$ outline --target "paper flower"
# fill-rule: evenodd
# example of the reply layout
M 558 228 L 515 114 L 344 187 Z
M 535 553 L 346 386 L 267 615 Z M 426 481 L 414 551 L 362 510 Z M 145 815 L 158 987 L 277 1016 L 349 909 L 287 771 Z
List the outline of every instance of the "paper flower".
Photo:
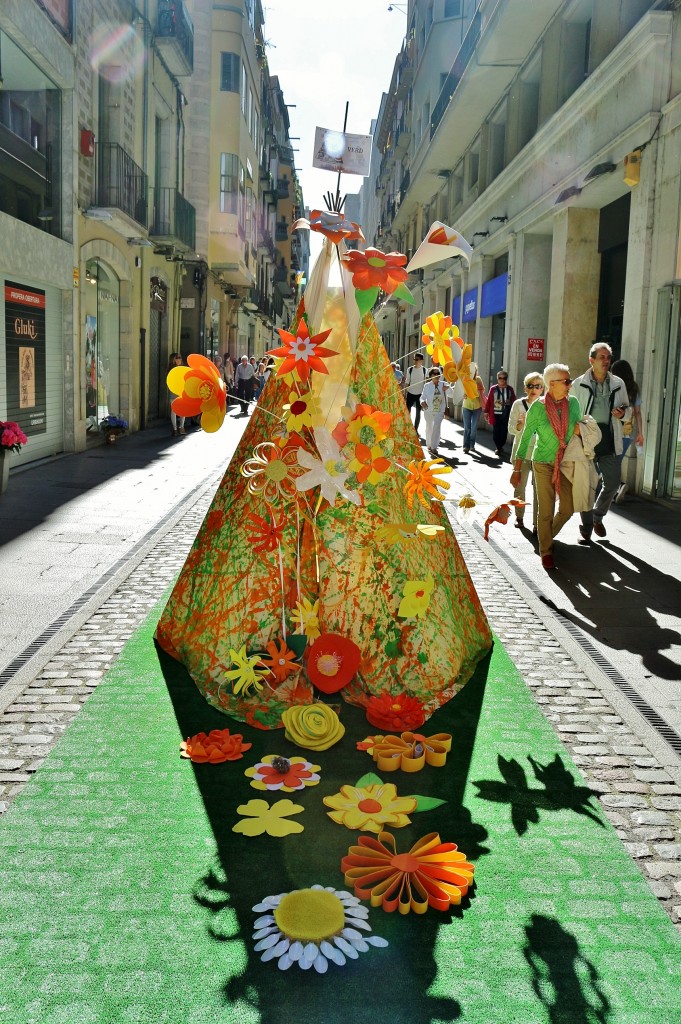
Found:
M 408 815 L 416 810 L 417 800 L 413 797 L 398 797 L 396 787 L 391 783 L 380 783 L 361 787 L 346 785 L 341 787 L 340 792 L 323 798 L 323 803 L 333 809 L 326 813 L 337 823 L 352 829 L 381 833 L 384 827 L 401 828 L 411 823 Z
M 355 442 L 360 442 L 371 446 L 388 436 L 393 418 L 392 414 L 382 411 L 368 404 L 358 403 L 354 408 L 344 407 L 342 411 L 343 416 L 332 432 L 332 436 L 341 449 L 345 446 L 349 439 Z
M 422 504 L 428 508 L 429 501 L 426 495 L 430 495 L 434 499 L 442 501 L 444 497 L 440 490 L 447 491 L 450 487 L 449 482 L 436 479 L 438 475 L 449 473 L 451 469 L 440 459 L 433 460 L 412 460 L 408 466 L 408 479 L 404 487 L 404 492 L 407 498 L 408 506 L 412 509 L 414 497 L 418 497 Z
M 241 473 L 248 481 L 249 493 L 261 495 L 268 504 L 274 505 L 280 500 L 285 503 L 291 501 L 296 495 L 295 479 L 300 473 L 297 458 L 297 448 L 293 447 L 282 448 L 271 442 L 262 442 L 254 448 L 253 457 L 245 461 L 241 468 Z
M 360 953 L 367 952 L 371 946 L 385 948 L 388 944 L 385 939 L 369 934 L 372 928 L 368 923 L 368 910 L 362 906 L 358 898 L 345 891 L 337 891 L 332 887 L 313 886 L 309 888 L 267 897 L 253 907 L 253 911 L 262 915 L 255 920 L 254 950 L 260 954 L 264 963 L 275 959 L 280 970 L 286 970 L 296 963 L 303 971 L 313 967 L 320 974 L 326 973 L 330 961 L 344 967 L 348 958 L 357 959 Z
M 504 526 L 507 523 L 510 516 L 512 507 L 519 507 L 524 508 L 527 503 L 514 499 L 495 507 L 485 521 L 484 534 L 484 539 L 488 541 L 489 529 L 492 523 L 497 522 Z
M 266 755 L 256 765 L 249 768 L 245 771 L 245 775 L 252 779 L 251 786 L 259 790 L 293 792 L 302 790 L 306 787 L 316 785 L 320 779 L 319 772 L 320 766 L 312 763 L 301 757 L 286 758 L 280 755 Z
M 385 253 L 373 247 L 368 247 L 364 251 L 356 250 L 347 251 L 342 258 L 352 277 L 353 287 L 357 290 L 363 291 L 374 288 L 379 288 L 391 295 L 399 286 L 405 284 L 408 276 L 405 268 L 407 261 L 406 256 L 397 252 Z
M 289 395 L 289 404 L 282 406 L 288 414 L 286 418 L 286 427 L 289 432 L 296 432 L 306 427 L 312 428 L 319 423 L 320 413 L 318 401 L 311 391 L 301 394 L 292 391 Z
M 296 603 L 296 608 L 291 614 L 292 621 L 298 625 L 300 633 L 305 634 L 312 641 L 321 635 L 318 618 L 319 608 L 319 599 L 312 603 L 308 598 L 302 598 L 302 601 Z
M 307 674 L 312 684 L 324 693 L 335 693 L 349 683 L 359 668 L 361 653 L 359 647 L 351 640 L 338 634 L 329 633 L 320 635 L 307 651 Z
M 459 500 L 456 506 L 456 512 L 457 520 L 462 524 L 471 520 L 477 507 L 477 502 L 470 493 L 465 493 Z
M 195 763 L 205 763 L 216 764 L 241 759 L 244 752 L 252 747 L 252 743 L 244 743 L 242 734 L 230 734 L 229 729 L 216 729 L 208 733 L 200 732 L 182 742 L 180 747 L 181 757 L 189 759 Z
M 207 358 L 199 354 L 190 354 L 187 359 L 189 366 L 177 366 L 172 368 L 167 375 L 167 385 L 170 391 L 179 396 L 172 403 L 171 408 L 177 415 L 189 417 L 201 415 L 201 428 L 207 432 L 216 432 L 224 421 L 226 406 L 226 385 L 215 365 Z
M 282 837 L 290 834 L 303 832 L 304 826 L 298 822 L 287 820 L 288 816 L 303 813 L 304 806 L 296 804 L 286 798 L 278 801 L 271 805 L 262 799 L 253 799 L 237 807 L 237 813 L 246 816 L 233 826 L 232 831 L 251 837 L 255 837 L 264 833 L 274 837 Z
M 310 219 L 300 218 L 295 221 L 292 226 L 291 231 L 309 229 L 323 234 L 331 240 L 336 246 L 342 239 L 349 240 L 357 239 L 364 242 L 364 236 L 359 224 L 347 220 L 344 215 L 331 211 L 312 210 L 310 214 Z
M 251 533 L 251 546 L 253 551 L 257 553 L 273 552 L 282 544 L 284 522 L 277 523 L 272 512 L 269 518 L 263 518 L 254 513 L 249 513 L 245 525 L 247 530 Z
M 437 537 L 439 533 L 444 532 L 444 526 L 432 524 L 416 524 L 404 522 L 385 524 L 377 529 L 374 536 L 379 541 L 392 545 L 422 537 L 431 539 Z
M 438 833 L 430 833 L 418 840 L 407 853 L 398 854 L 394 835 L 382 831 L 376 840 L 370 836 L 359 836 L 358 845 L 351 847 L 340 864 L 346 883 L 360 899 L 369 900 L 372 907 L 380 907 L 389 912 L 399 909 L 400 914 L 407 914 L 412 910 L 417 914 L 424 914 L 429 906 L 440 911 L 447 911 L 451 905 L 459 905 L 472 883 L 475 869 L 453 843 L 442 843 Z
M 451 384 L 460 381 L 466 396 L 471 399 L 476 399 L 478 395 L 478 387 L 474 378 L 471 374 L 472 347 L 469 343 L 462 346 L 457 358 L 456 349 L 453 349 L 454 359 L 445 363 L 443 369 L 444 378 Z
M 405 581 L 402 599 L 397 612 L 398 616 L 402 618 L 422 618 L 427 610 L 429 605 L 434 585 L 432 573 L 424 580 Z
M 306 491 L 319 485 L 322 496 L 332 505 L 335 504 L 337 494 L 357 505 L 362 500 L 358 492 L 347 489 L 345 482 L 349 474 L 349 469 L 346 462 L 342 460 L 337 443 L 325 428 L 316 428 L 314 432 L 315 442 L 320 458 L 316 457 L 302 448 L 298 448 L 298 463 L 306 472 L 296 480 L 296 487 L 301 491 Z
M 395 696 L 386 693 L 370 697 L 365 709 L 366 716 L 369 723 L 384 732 L 401 732 L 418 728 L 424 723 L 426 716 L 421 702 L 416 698 L 403 694 Z
M 271 354 L 284 356 L 283 361 L 277 370 L 277 375 L 282 376 L 294 370 L 301 381 L 308 381 L 311 369 L 325 374 L 329 373 L 323 359 L 338 355 L 336 351 L 324 348 L 323 343 L 329 336 L 331 329 L 311 337 L 305 320 L 301 317 L 294 335 L 279 328 L 278 332 L 283 343 L 282 347 L 271 350 Z
M 260 661 L 273 677 L 276 684 L 282 683 L 291 675 L 298 671 L 300 667 L 296 660 L 296 653 L 288 647 L 284 639 L 280 639 L 278 647 L 276 641 L 270 641 L 266 647 L 268 656 L 261 656 Z
M 359 483 L 368 483 L 373 485 L 379 482 L 382 477 L 391 467 L 391 461 L 384 456 L 380 443 L 370 447 L 364 444 L 354 444 L 354 454 L 348 465 L 349 470 L 355 473 Z
M 345 733 L 345 728 L 332 708 L 321 701 L 313 704 L 292 706 L 286 709 L 281 716 L 285 729 L 285 737 L 299 747 L 319 751 L 326 750 L 339 741 Z
M 469 264 L 473 253 L 472 247 L 458 230 L 436 220 L 430 227 L 424 240 L 420 245 L 408 265 L 407 270 L 410 273 L 429 265 L 458 255 L 463 256 Z
M 261 690 L 267 673 L 263 668 L 260 655 L 247 656 L 245 644 L 237 653 L 231 648 L 229 654 L 232 663 L 235 667 L 225 672 L 226 679 L 232 683 L 233 691 L 236 695 L 241 694 L 245 696 L 252 689 Z
M 438 733 L 428 737 L 406 730 L 399 736 L 391 736 L 377 737 L 371 747 L 372 756 L 379 770 L 383 772 L 395 771 L 399 769 L 408 773 L 418 772 L 427 764 L 432 767 L 443 767 L 446 762 L 447 754 L 451 750 L 452 736 L 446 733 Z
M 429 355 L 431 355 L 434 364 L 439 364 L 443 366 L 453 359 L 452 347 L 459 334 L 458 328 L 454 326 L 450 316 L 446 316 L 439 311 L 428 317 L 422 326 L 423 342 Z

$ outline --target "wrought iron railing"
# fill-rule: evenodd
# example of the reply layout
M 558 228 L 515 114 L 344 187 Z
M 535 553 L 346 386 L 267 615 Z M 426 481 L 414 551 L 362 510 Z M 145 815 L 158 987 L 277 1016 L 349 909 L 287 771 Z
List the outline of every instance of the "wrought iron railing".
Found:
M 96 205 L 103 207 L 111 207 L 119 209 L 146 229 L 147 222 L 148 180 L 144 172 L 118 143 L 98 143 L 96 198 Z
M 169 38 L 176 40 L 191 72 L 193 69 L 194 34 L 193 25 L 186 8 L 183 0 L 159 0 L 158 6 L 157 35 L 160 39 Z
M 150 232 L 152 236 L 177 239 L 191 249 L 195 249 L 196 227 L 196 214 L 195 209 L 176 188 L 155 188 L 153 192 L 153 217 Z

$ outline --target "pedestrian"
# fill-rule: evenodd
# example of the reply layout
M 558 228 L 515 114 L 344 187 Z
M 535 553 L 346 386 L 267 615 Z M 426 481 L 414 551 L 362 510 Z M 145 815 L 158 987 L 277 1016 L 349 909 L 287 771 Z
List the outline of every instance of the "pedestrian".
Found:
M 422 353 L 416 352 L 413 356 L 413 360 L 412 365 L 408 367 L 405 377 L 406 389 L 406 397 L 407 407 L 411 417 L 411 408 L 415 407 L 416 411 L 414 421 L 414 425 L 417 432 L 419 426 L 421 414 L 421 396 L 426 379 L 426 375 L 424 365 L 424 358 Z
M 429 371 L 428 379 L 423 388 L 420 405 L 424 412 L 426 427 L 426 445 L 431 455 L 436 457 L 440 438 L 441 425 L 444 417 L 446 405 L 446 398 L 445 393 L 447 386 L 441 379 L 440 372 L 436 366 Z
M 504 448 L 508 435 L 508 424 L 511 407 L 516 400 L 514 389 L 508 383 L 508 374 L 504 369 L 500 369 L 497 374 L 497 383 L 490 388 L 485 403 L 485 412 L 487 421 L 492 427 L 495 455 L 502 457 Z
M 511 460 L 515 464 L 516 454 L 526 421 L 526 415 L 530 407 L 537 399 L 542 397 L 544 390 L 544 382 L 541 374 L 535 371 L 526 375 L 524 379 L 525 398 L 517 399 L 511 408 L 508 427 L 509 431 L 514 437 Z M 520 469 L 520 480 L 514 491 L 514 497 L 524 503 L 528 479 L 532 479 L 532 468 L 531 457 L 536 438 L 532 437 L 528 446 L 526 456 L 522 461 Z M 537 533 L 537 505 L 536 492 L 532 481 L 533 497 L 533 512 L 532 517 L 533 533 Z M 523 506 L 516 506 L 516 527 L 521 528 L 523 524 L 524 510 Z
M 241 415 L 248 415 L 248 405 L 252 401 L 256 374 L 253 364 L 249 361 L 248 357 L 244 353 L 236 369 L 235 377 L 235 381 L 237 388 L 237 397 L 241 407 Z
M 397 381 L 398 385 L 401 385 L 404 379 L 404 374 L 400 367 L 399 362 L 395 361 L 390 363 Z
M 601 439 L 595 449 L 595 464 L 600 480 L 600 487 L 593 508 L 581 513 L 580 534 L 585 541 L 590 541 L 592 532 L 602 539 L 607 535 L 603 521 L 617 492 L 620 483 L 623 430 L 622 420 L 629 405 L 629 399 L 624 381 L 610 371 L 612 352 L 610 345 L 604 342 L 594 342 L 589 352 L 590 369 L 572 382 L 572 395 L 577 398 L 582 414 L 589 414 L 595 419 L 601 432 Z
M 475 447 L 477 435 L 477 427 L 480 414 L 485 402 L 484 384 L 480 376 L 477 364 L 471 361 L 469 369 L 470 377 L 476 385 L 478 394 L 474 399 L 465 394 L 462 404 L 462 417 L 464 430 L 463 443 L 463 451 L 466 455 L 471 451 L 475 451 Z
M 614 500 L 617 504 L 621 503 L 627 490 L 628 484 L 626 480 L 622 480 L 622 469 L 627 452 L 633 439 L 638 450 L 643 446 L 644 438 L 642 431 L 641 399 L 640 388 L 634 378 L 632 368 L 628 361 L 620 359 L 612 363 L 611 372 L 623 380 L 626 388 L 629 404 L 622 419 L 622 437 L 623 451 L 620 463 L 620 483 Z
M 571 382 L 568 366 L 555 363 L 545 367 L 543 379 L 547 392 L 546 397 L 534 402 L 527 411 L 524 429 L 518 445 L 510 481 L 514 489 L 520 484 L 522 462 L 527 458 L 530 442 L 536 438 L 532 456 L 532 464 L 537 500 L 537 526 L 540 555 L 543 567 L 548 570 L 555 568 L 553 553 L 554 539 L 573 513 L 572 482 L 560 471 L 564 452 L 573 435 L 579 435 L 581 414 L 579 403 L 569 392 Z M 560 503 L 556 512 L 556 498 Z
M 170 413 L 171 425 L 171 436 L 175 437 L 180 436 L 185 436 L 185 417 L 177 415 L 173 410 L 171 405 Z M 168 372 L 177 366 L 181 366 L 183 362 L 181 354 L 176 352 L 172 352 L 169 358 Z M 177 396 L 170 392 L 171 402 Z
M 256 401 L 259 399 L 265 384 L 265 374 L 266 362 L 263 358 L 258 364 L 255 381 L 255 392 L 254 396 Z

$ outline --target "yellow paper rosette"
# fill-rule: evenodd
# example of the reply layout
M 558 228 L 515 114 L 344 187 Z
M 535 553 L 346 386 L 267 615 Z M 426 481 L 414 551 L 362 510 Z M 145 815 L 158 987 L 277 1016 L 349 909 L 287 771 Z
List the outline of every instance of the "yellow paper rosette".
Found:
M 313 750 L 327 750 L 343 737 L 345 730 L 336 713 L 328 704 L 318 702 L 310 705 L 293 706 L 285 710 L 281 715 L 286 738 L 298 746 Z

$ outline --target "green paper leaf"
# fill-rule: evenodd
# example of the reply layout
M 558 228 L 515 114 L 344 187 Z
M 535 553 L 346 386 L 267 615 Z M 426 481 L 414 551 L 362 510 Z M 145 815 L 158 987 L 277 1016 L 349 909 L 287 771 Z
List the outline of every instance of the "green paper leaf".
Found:
M 297 658 L 301 658 L 307 645 L 307 636 L 303 634 L 288 634 L 286 638 L 286 642 L 289 648 L 295 653 Z
M 383 785 L 383 780 L 374 773 L 367 773 L 360 778 L 355 784 L 356 788 L 363 788 L 372 785 Z
M 446 803 L 447 801 L 438 798 L 423 796 L 412 794 L 411 798 L 417 801 L 415 812 L 427 811 L 433 809 Z
M 355 290 L 355 297 L 360 313 L 362 317 L 372 308 L 376 301 L 379 290 L 377 286 L 366 290 Z
M 415 306 L 415 300 L 412 294 L 405 284 L 399 284 L 392 294 L 394 297 L 402 300 Z

